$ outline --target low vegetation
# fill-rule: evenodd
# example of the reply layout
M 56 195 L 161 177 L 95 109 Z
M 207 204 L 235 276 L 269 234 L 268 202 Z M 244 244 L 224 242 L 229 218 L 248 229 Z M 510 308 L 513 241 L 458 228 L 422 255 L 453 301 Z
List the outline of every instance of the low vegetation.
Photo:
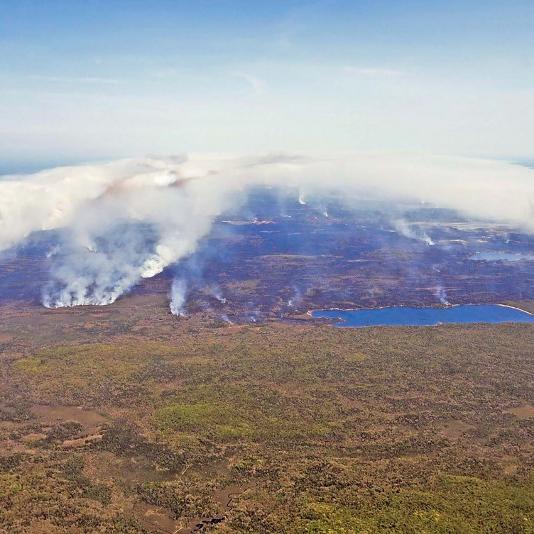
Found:
M 120 314 L 109 318 L 96 343 L 88 343 L 82 328 L 89 310 L 79 314 L 80 325 L 68 324 L 69 336 L 60 334 L 52 346 L 45 331 L 40 346 L 38 334 L 28 344 L 17 334 L 2 346 L 3 369 L 0 399 L 0 532 L 203 532 L 294 533 L 397 533 L 534 532 L 534 453 L 533 426 L 534 326 L 526 325 L 350 330 L 308 324 L 212 327 L 200 321 L 153 320 L 153 328 L 146 331 L 141 311 L 128 309 L 130 329 L 125 333 Z M 13 333 L 28 317 L 12 317 L 1 327 Z M 71 338 L 77 327 L 81 333 L 77 342 Z

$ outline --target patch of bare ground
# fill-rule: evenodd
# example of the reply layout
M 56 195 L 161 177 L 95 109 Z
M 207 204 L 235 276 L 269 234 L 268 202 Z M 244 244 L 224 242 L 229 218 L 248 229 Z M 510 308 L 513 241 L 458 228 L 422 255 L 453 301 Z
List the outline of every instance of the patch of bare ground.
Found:
M 39 405 L 33 405 L 31 411 L 37 418 L 43 422 L 51 424 L 64 421 L 76 421 L 88 429 L 97 428 L 108 420 L 104 415 L 94 410 L 85 409 L 79 406 L 61 406 Z
M 444 426 L 441 431 L 445 437 L 453 440 L 457 440 L 463 436 L 466 432 L 474 428 L 473 426 L 466 423 L 460 420 L 452 420 L 447 422 Z
M 132 511 L 135 516 L 139 518 L 140 523 L 151 533 L 174 534 L 181 531 L 180 528 L 182 521 L 171 518 L 168 512 L 162 508 L 147 504 L 143 502 L 136 502 Z
M 534 418 L 534 405 L 530 404 L 526 404 L 506 410 L 505 409 L 505 413 L 509 413 L 513 415 L 519 419 L 527 419 Z

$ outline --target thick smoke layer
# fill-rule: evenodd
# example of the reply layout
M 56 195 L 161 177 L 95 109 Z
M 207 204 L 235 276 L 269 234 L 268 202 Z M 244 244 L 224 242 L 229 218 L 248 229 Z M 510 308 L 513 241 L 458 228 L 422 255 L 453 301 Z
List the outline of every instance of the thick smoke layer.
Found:
M 198 156 L 118 161 L 105 164 L 58 168 L 25 176 L 16 176 L 0 181 L 0 250 L 6 250 L 20 243 L 34 231 L 57 230 L 60 236 L 59 248 L 54 251 L 51 279 L 43 293 L 43 303 L 50 307 L 112 303 L 141 279 L 151 277 L 193 253 L 202 237 L 208 234 L 215 217 L 237 206 L 249 189 L 258 186 L 275 187 L 295 197 L 295 202 L 305 203 L 325 195 L 334 196 L 350 207 L 362 198 L 377 198 L 393 202 L 414 201 L 457 210 L 470 217 L 508 223 L 528 232 L 534 232 L 534 170 L 510 163 L 459 158 L 395 156 L 380 154 L 311 158 L 282 155 L 256 157 Z M 424 240 L 425 236 L 412 233 L 413 229 L 401 222 L 397 229 L 408 236 Z M 178 285 L 173 292 L 174 310 L 181 310 L 180 295 L 185 294 Z

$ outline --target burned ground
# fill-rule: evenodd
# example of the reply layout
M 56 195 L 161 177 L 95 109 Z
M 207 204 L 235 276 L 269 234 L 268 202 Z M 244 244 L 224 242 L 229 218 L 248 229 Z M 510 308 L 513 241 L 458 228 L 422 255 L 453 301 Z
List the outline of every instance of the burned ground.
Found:
M 300 204 L 295 200 L 282 200 L 272 193 L 261 191 L 251 195 L 247 204 L 234 213 L 218 217 L 209 236 L 201 241 L 195 255 L 153 278 L 141 280 L 133 290 L 134 295 L 168 297 L 173 277 L 183 278 L 187 287 L 186 312 L 191 313 L 211 312 L 217 320 L 243 323 L 290 316 L 310 309 L 336 307 L 344 308 L 398 305 L 439 305 L 447 301 L 454 303 L 498 303 L 511 300 L 534 300 L 533 237 L 513 228 L 481 221 L 469 222 L 449 210 L 422 208 L 391 213 L 392 207 L 372 204 L 350 209 L 333 201 L 322 206 Z M 60 236 L 52 232 L 33 235 L 10 256 L 0 258 L 0 301 L 6 303 L 17 301 L 38 303 L 50 279 L 50 271 L 57 261 L 61 264 Z M 397 217 L 401 217 L 402 227 L 399 232 Z M 499 253 L 509 260 L 499 260 Z

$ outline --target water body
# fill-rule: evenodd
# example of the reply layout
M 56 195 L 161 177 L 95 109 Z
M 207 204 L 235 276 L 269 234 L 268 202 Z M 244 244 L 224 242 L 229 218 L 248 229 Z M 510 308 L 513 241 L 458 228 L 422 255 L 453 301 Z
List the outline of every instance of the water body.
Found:
M 507 262 L 530 261 L 534 261 L 534 254 L 515 253 L 496 251 L 488 251 L 486 252 L 480 252 L 473 255 L 469 259 L 476 261 L 484 261 L 493 262 L 502 261 Z
M 440 308 L 434 307 L 390 307 L 375 309 L 343 310 L 316 310 L 311 313 L 314 318 L 325 318 L 334 320 L 337 327 L 403 326 L 431 326 L 443 324 L 502 323 L 534 323 L 534 315 L 519 309 L 500 305 L 458 305 Z

